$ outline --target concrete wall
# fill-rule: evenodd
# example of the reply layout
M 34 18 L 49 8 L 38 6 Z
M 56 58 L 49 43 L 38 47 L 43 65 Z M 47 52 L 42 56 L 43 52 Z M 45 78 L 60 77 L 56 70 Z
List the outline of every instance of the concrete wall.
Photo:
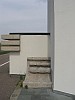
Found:
M 54 84 L 54 0 L 48 0 L 48 32 L 50 33 L 49 42 L 48 43 L 50 47 L 49 52 L 51 56 L 51 62 L 52 76 L 52 81 Z
M 26 73 L 27 65 L 27 57 L 46 57 L 50 56 L 48 53 L 50 47 L 48 45 L 48 39 L 49 37 L 45 35 L 21 35 L 20 39 L 21 38 L 20 42 L 21 40 L 20 48 L 20 52 L 19 53 L 13 52 L 15 53 L 10 53 L 10 74 L 25 74 Z
M 75 95 L 75 0 L 54 0 L 54 7 L 55 23 L 55 52 L 54 52 L 55 54 L 54 59 L 55 57 L 54 68 L 54 90 L 62 91 L 63 92 L 70 93 Z

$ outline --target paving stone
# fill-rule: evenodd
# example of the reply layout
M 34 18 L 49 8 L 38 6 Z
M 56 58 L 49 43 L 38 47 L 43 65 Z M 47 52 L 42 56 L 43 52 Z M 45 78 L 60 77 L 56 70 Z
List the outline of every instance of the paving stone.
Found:
M 31 95 L 19 95 L 21 96 L 17 99 L 20 100 L 31 100 Z M 36 100 L 36 99 L 35 98 L 35 100 Z
M 31 98 L 31 100 L 41 100 L 41 96 L 39 95 L 32 95 Z
M 49 97 L 47 97 L 52 99 L 50 100 L 72 100 L 72 98 L 67 96 L 54 93 L 50 93 Z
M 55 93 L 52 92 L 51 89 L 46 89 L 43 88 L 39 89 L 22 89 L 22 90 L 18 98 L 18 100 L 75 100 L 70 97 L 63 95 L 62 95 Z M 45 93 L 45 94 L 44 95 L 44 93 Z

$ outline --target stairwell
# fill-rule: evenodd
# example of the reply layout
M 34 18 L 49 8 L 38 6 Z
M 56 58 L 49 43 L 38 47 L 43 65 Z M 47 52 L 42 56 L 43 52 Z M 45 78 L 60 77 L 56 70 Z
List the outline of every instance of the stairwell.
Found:
M 26 86 L 29 88 L 43 88 L 41 87 L 46 88 L 51 88 L 52 87 L 51 76 L 51 59 L 47 57 L 28 57 L 27 62 L 27 70 L 26 77 L 23 83 L 23 87 L 27 87 Z

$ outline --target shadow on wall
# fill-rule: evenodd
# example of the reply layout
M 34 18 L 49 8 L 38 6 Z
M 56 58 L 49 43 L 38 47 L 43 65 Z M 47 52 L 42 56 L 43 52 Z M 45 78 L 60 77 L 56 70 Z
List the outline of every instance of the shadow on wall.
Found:
M 48 39 L 48 57 L 51 57 L 51 36 L 49 34 Z
M 1 50 L 1 42 L 0 44 L 0 52 Z
M 49 34 L 48 39 L 48 56 L 50 60 L 50 67 L 51 69 L 51 36 Z M 49 75 L 51 76 L 49 77 L 50 79 L 52 83 L 52 71 L 50 68 L 50 73 L 51 72 Z M 52 89 L 52 86 L 51 87 Z

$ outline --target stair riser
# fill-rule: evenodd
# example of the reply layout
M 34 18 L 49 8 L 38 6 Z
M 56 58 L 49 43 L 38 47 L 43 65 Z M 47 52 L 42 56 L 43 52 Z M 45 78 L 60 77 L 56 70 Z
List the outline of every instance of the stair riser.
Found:
M 42 66 L 40 67 L 45 66 L 50 66 L 51 65 L 50 62 L 44 62 L 38 61 L 40 62 L 35 61 L 32 61 L 28 62 L 28 65 L 33 66 Z
M 31 73 L 33 73 L 38 74 L 36 73 L 45 74 L 50 74 L 51 70 L 50 68 L 46 68 L 38 67 L 29 67 L 28 71 Z
M 51 61 L 51 58 L 49 57 L 29 57 L 28 56 L 27 61 Z
M 45 87 L 50 88 L 51 88 L 52 84 L 51 79 L 51 67 L 50 69 L 51 65 L 50 67 L 51 63 L 51 62 L 48 57 L 29 57 L 29 59 L 27 59 L 27 68 L 28 66 L 26 77 L 24 82 L 23 83 L 23 87 L 34 88 L 47 88 Z
M 51 84 L 43 83 L 34 83 L 36 82 L 32 83 L 29 83 L 25 82 L 24 84 L 23 82 L 23 87 L 27 86 L 29 88 L 41 88 L 46 87 L 44 88 L 48 87 L 46 88 L 51 88 Z

